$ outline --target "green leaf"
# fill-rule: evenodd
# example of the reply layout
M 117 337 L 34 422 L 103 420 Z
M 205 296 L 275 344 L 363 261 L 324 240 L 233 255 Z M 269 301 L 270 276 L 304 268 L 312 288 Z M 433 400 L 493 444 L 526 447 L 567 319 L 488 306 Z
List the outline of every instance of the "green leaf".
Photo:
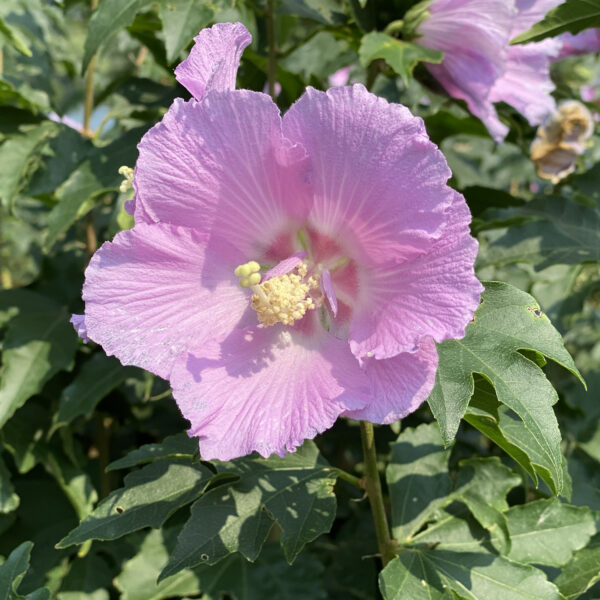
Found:
M 54 416 L 52 431 L 69 423 L 79 416 L 90 416 L 99 402 L 110 392 L 118 386 L 130 375 L 135 373 L 137 369 L 130 367 L 123 367 L 115 357 L 109 357 L 102 353 L 96 353 L 82 367 L 78 374 L 68 386 L 63 389 L 60 399 L 58 411 Z
M 31 550 L 33 546 L 32 542 L 26 541 L 13 550 L 5 562 L 0 567 L 0 598 L 8 600 L 17 600 L 23 598 L 17 592 L 19 586 L 29 567 Z M 48 600 L 50 596 L 49 590 L 43 588 L 37 590 L 26 596 L 24 600 Z
M 518 350 L 531 350 L 547 356 L 580 378 L 578 370 L 564 347 L 560 336 L 531 296 L 507 284 L 488 282 L 479 307 L 462 340 L 447 340 L 438 346 L 439 362 L 435 385 L 428 402 L 440 426 L 445 443 L 450 443 L 454 437 L 474 390 L 473 373 L 479 373 L 494 386 L 498 400 L 517 415 L 521 419 L 530 439 L 529 443 L 537 449 L 539 473 L 555 494 L 563 490 L 562 456 L 560 450 L 560 434 L 552 406 L 558 398 L 556 392 L 537 365 L 520 354 Z
M 276 544 L 266 544 L 259 558 L 253 563 L 247 561 L 238 554 L 230 556 L 217 566 L 201 566 L 196 571 L 200 578 L 202 591 L 208 596 L 207 600 L 222 598 L 223 593 L 227 593 L 237 600 L 260 600 L 273 599 L 306 600 L 324 600 L 327 596 L 321 581 L 324 568 L 320 561 L 308 553 L 304 553 L 291 565 L 287 564 Z
M 83 519 L 91 513 L 94 505 L 98 498 L 96 490 L 92 484 L 89 474 L 70 462 L 61 450 L 47 446 L 41 458 L 46 469 L 55 479 L 71 503 L 79 519 Z
M 424 560 L 421 552 L 409 550 L 403 552 L 395 559 L 389 563 L 379 576 L 380 590 L 384 600 L 454 600 L 454 597 L 448 586 L 443 583 L 437 571 L 428 561 Z
M 32 54 L 31 51 L 27 45 L 22 39 L 15 28 L 11 27 L 0 15 L 0 40 L 4 40 L 4 42 L 9 44 L 22 54 L 31 58 Z M 0 44 L 0 50 L 2 45 Z
M 0 76 L 0 106 L 7 107 L 12 107 L 29 111 L 37 114 L 44 113 L 50 109 L 49 99 L 46 93 L 40 90 L 35 90 L 25 83 L 17 87 Z
M 22 303 L 19 307 L 19 298 L 15 307 L 23 309 L 8 324 L 2 352 L 3 370 L 0 386 L 0 427 L 10 418 L 17 408 L 23 405 L 28 398 L 40 391 L 43 385 L 58 371 L 70 368 L 77 348 L 77 338 L 65 309 L 47 297 L 28 291 L 28 305 Z M 5 301 L 11 302 L 10 298 L 16 298 L 8 292 L 0 292 L 0 309 Z
M 509 491 L 520 483 L 521 479 L 508 468 L 501 464 L 498 458 L 474 458 L 461 461 L 455 489 L 449 499 L 456 499 L 465 503 L 478 522 L 486 529 L 492 532 L 496 538 L 503 554 L 508 553 L 511 546 L 511 540 L 508 523 L 504 511 L 509 508 L 505 498 Z
M 392 69 L 402 77 L 403 82 L 407 85 L 413 70 L 418 62 L 440 63 L 443 59 L 443 52 L 424 47 L 415 43 L 399 40 L 384 33 L 372 32 L 363 36 L 359 50 L 359 57 L 362 64 L 366 67 L 375 59 L 384 59 Z
M 570 561 L 564 565 L 561 572 L 554 582 L 558 587 L 560 591 L 568 600 L 572 600 L 580 596 L 593 586 L 596 582 L 600 581 L 600 534 L 595 536 L 590 544 L 574 553 Z
M 191 438 L 185 433 L 180 433 L 165 438 L 162 443 L 146 444 L 131 452 L 122 458 L 115 461 L 109 464 L 106 470 L 111 471 L 140 465 L 158 460 L 171 459 L 183 459 L 191 460 L 198 452 L 198 442 L 197 438 Z
M 57 600 L 109 600 L 110 596 L 108 590 L 111 586 L 112 578 L 112 573 L 105 559 L 97 553 L 89 553 L 83 557 L 78 557 L 72 562 L 68 573 L 61 583 L 60 590 L 56 596 Z
M 469 600 L 522 600 L 526 598 L 530 600 L 562 600 L 557 588 L 547 580 L 543 572 L 533 567 L 519 564 L 502 557 L 482 552 L 456 552 L 436 549 L 427 551 L 409 549 L 401 553 L 399 557 L 390 562 L 380 575 L 380 588 L 385 600 L 405 598 L 414 598 L 410 595 L 396 595 L 399 586 L 415 594 L 414 599 L 427 598 L 441 599 L 452 598 L 448 593 L 451 589 L 461 598 Z M 418 586 L 422 588 L 421 593 L 417 596 Z
M 600 27 L 600 7 L 595 0 L 564 0 L 566 1 L 547 13 L 543 20 L 537 23 L 527 30 L 511 40 L 510 44 L 520 44 L 539 41 L 549 37 L 554 37 L 564 32 L 577 33 L 585 29 L 596 27 Z
M 562 503 L 556 499 L 548 499 L 511 507 L 506 513 L 512 543 L 512 547 L 508 557 L 519 562 L 540 564 L 559 567 L 568 562 L 575 551 L 584 547 L 596 530 L 594 517 L 589 509 L 572 506 Z
M 336 500 L 332 490 L 337 474 L 320 455 L 315 443 L 308 441 L 297 451 L 282 458 L 274 456 L 268 459 L 256 458 L 245 458 L 232 462 L 218 464 L 218 471 L 238 476 L 232 485 L 222 485 L 207 492 L 192 506 L 190 518 L 182 530 L 170 561 L 161 574 L 161 579 L 173 574 L 182 569 L 203 563 L 214 564 L 232 552 L 239 551 L 249 560 L 255 560 L 272 525 L 272 519 L 276 520 L 281 528 L 281 541 L 287 560 L 291 563 L 306 544 L 330 529 L 335 516 Z
M 115 585 L 121 593 L 120 600 L 158 600 L 186 595 L 195 596 L 201 592 L 199 575 L 188 569 L 183 570 L 157 584 L 157 579 L 161 569 L 167 561 L 177 534 L 177 528 L 167 527 L 160 530 L 152 530 L 147 534 L 135 556 L 125 563 L 121 572 L 115 579 Z
M 0 513 L 7 513 L 16 510 L 19 504 L 19 499 L 14 490 L 11 480 L 11 475 L 0 454 Z
M 57 124 L 58 134 L 50 140 L 48 156 L 44 158 L 43 164 L 37 169 L 29 183 L 24 190 L 25 194 L 32 196 L 43 194 L 53 194 L 56 190 L 82 162 L 94 148 L 90 140 L 82 136 L 80 132 L 66 125 Z
M 554 264 L 577 264 L 588 261 L 600 262 L 600 211 L 589 207 L 572 200 L 560 197 L 545 197 L 530 202 L 516 211 L 516 215 L 535 219 L 517 227 L 512 227 L 502 236 L 491 242 L 479 262 L 480 268 L 489 265 L 503 265 L 518 262 L 527 262 L 533 264 L 538 271 Z
M 59 549 L 75 544 L 80 544 L 89 539 L 111 540 L 145 527 L 159 528 L 175 510 L 194 500 L 204 489 L 212 477 L 212 472 L 202 465 L 188 465 L 175 462 L 161 461 L 147 466 L 126 476 L 125 487 L 113 492 L 97 506 L 95 510 L 78 526 L 56 545 Z
M 94 206 L 94 199 L 104 193 L 111 191 L 117 191 L 123 178 L 118 172 L 121 166 L 134 164 L 137 156 L 136 145 L 143 132 L 143 128 L 136 128 L 128 132 L 104 148 L 96 148 L 90 152 L 89 158 L 79 165 L 56 192 L 58 203 L 49 214 L 48 227 L 44 244 L 44 249 L 49 250 L 59 237 L 63 233 L 79 218 L 86 214 Z
M 213 17 L 213 9 L 203 0 L 160 0 L 160 11 L 167 54 L 167 60 L 171 63 L 178 57 L 180 52 L 189 44 L 197 33 L 209 24 Z
M 42 148 L 56 129 L 54 124 L 47 121 L 22 133 L 9 137 L 0 147 L 0 164 L 4 165 L 0 173 L 0 200 L 3 206 L 7 208 L 12 207 L 13 201 L 24 185 L 25 181 L 34 169 L 32 167 L 38 159 Z
M 284 14 L 297 15 L 297 16 L 309 19 L 328 25 L 338 25 L 343 23 L 348 19 L 344 13 L 344 7 L 342 3 L 337 0 L 281 0 L 278 4 L 278 12 Z
M 393 535 L 401 544 L 419 529 L 433 512 L 447 503 L 451 487 L 451 483 L 448 474 L 448 461 L 450 450 L 444 449 L 438 426 L 433 423 L 421 425 L 414 429 L 408 429 L 401 433 L 397 440 L 391 447 L 391 456 L 386 472 L 386 477 L 390 493 L 392 512 Z
M 151 0 L 102 0 L 93 14 L 89 22 L 87 35 L 84 48 L 84 53 L 81 72 L 85 72 L 93 55 L 97 53 L 101 47 L 105 46 L 110 39 L 120 30 L 131 24 L 137 12 L 151 4 Z

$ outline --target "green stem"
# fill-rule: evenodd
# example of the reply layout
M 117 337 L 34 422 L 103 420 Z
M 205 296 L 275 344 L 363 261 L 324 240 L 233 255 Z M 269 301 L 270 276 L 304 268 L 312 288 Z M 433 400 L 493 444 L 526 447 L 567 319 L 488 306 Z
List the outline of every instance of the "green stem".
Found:
M 268 53 L 267 75 L 269 95 L 275 100 L 275 87 L 277 71 L 277 48 L 275 34 L 275 23 L 274 4 L 275 0 L 267 0 L 266 19 Z
M 336 467 L 337 474 L 338 478 L 343 480 L 352 485 L 358 488 L 363 489 L 362 479 L 353 475 Z
M 377 466 L 377 461 L 373 426 L 371 422 L 361 421 L 360 423 L 362 444 L 365 468 L 364 488 L 368 496 L 374 521 L 380 555 L 384 567 L 394 558 L 395 552 L 395 546 L 391 538 L 383 498 L 381 483 Z

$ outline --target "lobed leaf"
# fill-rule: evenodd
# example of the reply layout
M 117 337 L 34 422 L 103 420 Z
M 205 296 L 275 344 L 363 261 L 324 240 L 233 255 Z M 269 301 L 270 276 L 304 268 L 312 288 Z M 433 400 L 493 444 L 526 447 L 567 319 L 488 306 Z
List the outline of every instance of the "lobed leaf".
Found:
M 57 548 L 64 548 L 74 544 L 79 544 L 91 539 L 111 540 L 145 527 L 159 528 L 173 512 L 194 500 L 208 484 L 212 476 L 212 472 L 202 465 L 189 465 L 167 461 L 161 461 L 147 466 L 126 476 L 124 481 L 125 487 L 114 491 L 97 506 L 95 510 L 64 538 L 57 544 Z
M 309 440 L 298 451 L 283 458 L 274 456 L 268 459 L 256 458 L 243 458 L 236 461 L 218 464 L 218 471 L 237 477 L 232 485 L 221 485 L 205 493 L 192 506 L 190 518 L 179 536 L 177 545 L 169 562 L 161 574 L 161 579 L 170 576 L 182 569 L 200 564 L 215 564 L 231 553 L 238 551 L 250 560 L 256 559 L 275 518 L 281 528 L 281 543 L 287 560 L 291 563 L 306 544 L 330 529 L 335 516 L 336 500 L 332 490 L 337 474 L 320 455 L 315 444 Z
M 537 302 L 529 295 L 507 284 L 495 282 L 488 282 L 479 307 L 462 340 L 447 340 L 438 346 L 439 362 L 435 385 L 428 402 L 440 426 L 445 444 L 452 442 L 474 392 L 474 373 L 483 376 L 494 388 L 498 401 L 506 406 L 521 421 L 529 439 L 529 444 L 535 451 L 534 457 L 525 449 L 537 471 L 555 494 L 563 490 L 563 462 L 560 446 L 561 437 L 552 407 L 558 398 L 557 393 L 536 364 L 518 351 L 531 351 L 547 356 L 581 379 L 580 375 L 570 355 L 564 348 L 560 334 L 553 328 L 549 320 L 541 311 Z
M 363 36 L 359 50 L 359 57 L 362 64 L 366 67 L 375 59 L 384 59 L 393 70 L 400 75 L 405 85 L 408 85 L 410 78 L 415 67 L 419 62 L 441 63 L 443 56 L 443 52 L 424 47 L 414 43 L 397 39 L 381 32 L 372 32 Z
M 519 562 L 532 563 L 560 567 L 570 560 L 573 552 L 584 547 L 596 530 L 594 515 L 589 509 L 567 505 L 555 499 L 537 501 L 511 507 L 506 513 L 512 546 L 508 557 Z

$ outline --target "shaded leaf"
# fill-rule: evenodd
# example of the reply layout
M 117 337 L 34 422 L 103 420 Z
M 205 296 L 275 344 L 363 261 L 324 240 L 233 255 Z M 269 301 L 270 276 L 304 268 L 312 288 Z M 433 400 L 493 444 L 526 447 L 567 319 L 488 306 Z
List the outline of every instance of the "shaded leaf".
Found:
M 329 25 L 336 24 L 340 24 L 346 22 L 346 17 L 342 3 L 337 0 L 280 0 L 278 8 L 278 12 L 285 14 L 295 15 Z
M 17 593 L 20 584 L 25 574 L 29 568 L 30 556 L 33 545 L 31 542 L 24 542 L 13 550 L 7 559 L 0 567 L 0 598 L 8 600 L 16 600 L 24 598 Z M 49 590 L 42 588 L 27 595 L 26 600 L 47 600 L 50 596 Z
M 384 33 L 372 32 L 362 37 L 359 53 L 360 61 L 365 67 L 375 59 L 384 59 L 391 68 L 402 77 L 406 86 L 413 71 L 418 62 L 441 63 L 443 59 L 443 52 L 423 47 L 418 44 L 397 39 Z
M 564 32 L 577 33 L 585 29 L 596 27 L 600 27 L 600 7 L 595 0 L 566 0 L 547 13 L 543 20 L 535 24 L 528 30 L 522 33 L 511 40 L 511 44 L 520 44 L 538 41 L 550 37 L 554 37 Z
M 10 137 L 0 145 L 0 163 L 3 167 L 0 171 L 0 199 L 3 206 L 7 208 L 11 207 L 15 198 L 23 186 L 25 181 L 33 170 L 32 166 L 39 158 L 39 154 L 49 138 L 56 129 L 54 124 L 47 121 L 26 131 Z
M 393 595 L 395 591 L 394 587 L 400 585 L 405 580 L 411 580 L 410 589 L 407 583 L 402 584 L 412 591 L 416 591 L 419 584 L 429 596 L 422 594 L 414 598 L 452 598 L 443 594 L 451 589 L 461 598 L 472 600 L 500 599 L 505 600 L 562 600 L 558 590 L 552 583 L 548 582 L 543 572 L 533 567 L 519 564 L 502 557 L 482 552 L 456 552 L 436 549 L 425 551 L 411 549 L 404 552 L 399 557 L 390 562 L 380 575 L 380 587 L 386 600 L 390 598 L 413 597 Z
M 479 262 L 480 266 L 491 265 L 503 265 L 518 262 L 532 263 L 538 271 L 554 264 L 577 264 L 588 261 L 600 262 L 600 211 L 589 207 L 569 199 L 558 197 L 545 197 L 528 203 L 516 211 L 516 215 L 535 219 L 529 221 L 518 227 L 512 227 L 501 237 L 492 241 Z
M 17 509 L 20 500 L 14 490 L 11 480 L 11 475 L 0 454 L 0 513 L 7 513 Z
M 214 564 L 229 554 L 238 551 L 250 560 L 255 560 L 272 525 L 272 519 L 276 520 L 281 528 L 281 543 L 288 561 L 292 562 L 306 544 L 330 529 L 335 516 L 336 500 L 332 490 L 337 474 L 321 456 L 314 442 L 308 441 L 299 450 L 282 458 L 275 456 L 268 458 L 245 458 L 232 462 L 218 464 L 218 471 L 238 476 L 232 485 L 222 485 L 207 492 L 192 506 L 190 518 L 182 530 L 170 561 L 161 574 L 161 579 L 173 574 L 182 569 L 203 563 Z
M 580 378 L 571 357 L 565 349 L 560 335 L 554 328 L 531 296 L 507 284 L 488 282 L 482 298 L 482 303 L 462 340 L 448 340 L 438 345 L 439 362 L 435 385 L 428 402 L 440 426 L 445 443 L 450 443 L 454 437 L 474 390 L 473 373 L 479 373 L 494 386 L 498 400 L 517 415 L 522 421 L 532 445 L 536 448 L 540 475 L 555 493 L 561 493 L 563 486 L 562 457 L 560 449 L 560 434 L 552 406 L 557 400 L 557 393 L 537 365 L 520 354 L 518 350 L 531 350 L 547 356 Z
M 121 573 L 115 579 L 115 585 L 121 593 L 120 600 L 159 600 L 188 594 L 197 595 L 201 592 L 199 577 L 195 572 L 187 569 L 180 571 L 176 574 L 157 583 L 157 579 L 162 568 L 167 561 L 178 531 L 174 528 L 167 527 L 160 530 L 152 530 L 146 536 L 134 557 L 124 563 Z
M 137 371 L 135 368 L 125 367 L 114 357 L 109 357 L 102 353 L 96 353 L 82 367 L 78 374 L 67 387 L 65 387 L 61 395 L 58 411 L 54 416 L 53 431 L 69 423 L 79 416 L 90 416 L 99 402 L 110 392 L 124 381 L 126 377 Z
M 127 468 L 159 460 L 180 458 L 191 460 L 198 452 L 198 442 L 197 438 L 191 438 L 185 433 L 180 433 L 165 438 L 161 443 L 148 444 L 144 445 L 139 448 L 134 450 L 122 458 L 110 463 L 106 470 L 109 471 Z
M 512 547 L 508 557 L 519 562 L 540 564 L 552 566 L 561 566 L 569 561 L 574 551 L 584 547 L 596 530 L 594 517 L 589 509 L 566 505 L 555 499 L 537 501 L 511 507 L 506 513 L 512 543 Z
M 16 29 L 11 26 L 0 16 L 0 40 L 3 40 L 17 50 L 17 51 L 26 56 L 31 57 L 32 55 L 31 51 L 25 42 L 18 33 Z M 2 44 L 0 44 L 1 49 Z
M 200 577 L 202 591 L 208 596 L 207 600 L 216 600 L 222 597 L 222 593 L 227 593 L 237 600 L 289 599 L 294 600 L 321 600 L 327 597 L 322 582 L 324 567 L 319 561 L 308 553 L 303 553 L 291 566 L 286 562 L 276 544 L 266 544 L 259 558 L 253 563 L 248 562 L 239 554 L 227 557 L 219 566 L 202 566 L 195 571 Z
M 20 311 L 18 315 L 11 319 L 8 325 L 2 348 L 3 371 L 0 386 L 0 427 L 30 397 L 39 391 L 46 382 L 58 371 L 70 368 L 77 346 L 77 337 L 69 321 L 69 316 L 63 307 L 46 297 L 29 291 L 27 304 L 23 303 L 23 295 L 17 298 L 9 292 L 0 292 L 0 308 L 5 298 L 15 298 L 16 306 Z
M 393 536 L 401 543 L 421 528 L 432 512 L 446 504 L 451 488 L 451 484 L 448 474 L 448 460 L 450 451 L 444 448 L 438 426 L 434 423 L 421 425 L 414 429 L 408 429 L 401 433 L 396 442 L 392 444 L 390 461 L 386 471 L 386 477 L 389 489 L 392 509 L 392 526 Z
M 178 57 L 180 52 L 188 45 L 199 31 L 208 25 L 213 16 L 213 9 L 203 0 L 160 0 L 161 17 L 166 48 L 168 62 L 172 62 Z
M 578 597 L 592 587 L 596 582 L 600 581 L 600 535 L 596 535 L 588 546 L 575 552 L 569 562 L 563 567 L 561 572 L 554 582 L 558 587 L 560 591 L 568 600 L 572 600 Z
M 60 590 L 57 595 L 57 600 L 109 600 L 110 596 L 108 591 L 112 582 L 112 573 L 106 561 L 103 557 L 96 553 L 90 553 L 83 557 L 79 557 L 72 563 L 68 573 L 61 583 Z
M 93 55 L 97 53 L 101 47 L 105 45 L 117 32 L 131 24 L 137 12 L 151 4 L 151 0 L 102 0 L 92 15 L 89 22 L 87 36 L 85 43 L 81 73 L 85 72 Z
M 64 548 L 74 544 L 79 544 L 89 539 L 99 539 L 106 540 L 115 539 L 133 531 L 146 527 L 159 527 L 174 511 L 195 499 L 207 485 L 213 473 L 201 465 L 189 465 L 165 461 L 161 461 L 147 466 L 126 476 L 125 487 L 113 492 L 97 506 L 95 510 L 77 527 L 58 543 L 57 547 Z

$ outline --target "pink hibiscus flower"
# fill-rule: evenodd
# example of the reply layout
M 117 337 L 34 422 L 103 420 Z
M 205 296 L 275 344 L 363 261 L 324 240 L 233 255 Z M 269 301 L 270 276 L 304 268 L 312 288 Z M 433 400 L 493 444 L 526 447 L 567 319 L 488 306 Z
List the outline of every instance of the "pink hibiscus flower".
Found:
M 577 34 L 565 33 L 557 37 L 561 44 L 560 53 L 557 58 L 559 60 L 569 56 L 574 56 L 583 54 L 600 52 L 600 28 L 591 28 L 583 31 Z
M 511 39 L 529 28 L 563 0 L 508 0 L 500 2 L 496 0 L 432 0 L 428 8 L 429 16 L 418 25 L 417 32 L 420 36 L 418 44 L 445 52 L 441 65 L 427 64 L 428 68 L 451 96 L 464 100 L 472 113 L 483 121 L 493 138 L 501 142 L 509 130 L 499 119 L 493 102 L 507 102 L 524 115 L 532 125 L 538 125 L 555 110 L 555 102 L 551 95 L 554 86 L 550 78 L 549 67 L 551 60 L 557 56 L 560 49 L 560 42 L 550 40 L 519 46 L 508 46 Z
M 135 173 L 135 228 L 122 232 L 95 253 L 87 270 L 83 293 L 87 336 L 126 364 L 135 364 L 169 380 L 182 414 L 191 422 L 190 435 L 199 436 L 203 458 L 230 459 L 256 450 L 264 456 L 296 449 L 303 441 L 332 426 L 339 415 L 387 424 L 415 410 L 432 391 L 437 363 L 435 341 L 462 337 L 479 301 L 482 287 L 472 272 L 478 244 L 469 234 L 470 215 L 463 197 L 445 184 L 451 174 L 441 153 L 428 139 L 422 122 L 402 106 L 388 103 L 359 86 L 336 88 L 325 93 L 309 88 L 283 117 L 269 95 L 233 88 L 241 51 L 251 39 L 242 24 L 220 24 L 201 32 L 190 56 L 175 73 L 196 98 L 175 101 L 163 120 L 142 138 Z

